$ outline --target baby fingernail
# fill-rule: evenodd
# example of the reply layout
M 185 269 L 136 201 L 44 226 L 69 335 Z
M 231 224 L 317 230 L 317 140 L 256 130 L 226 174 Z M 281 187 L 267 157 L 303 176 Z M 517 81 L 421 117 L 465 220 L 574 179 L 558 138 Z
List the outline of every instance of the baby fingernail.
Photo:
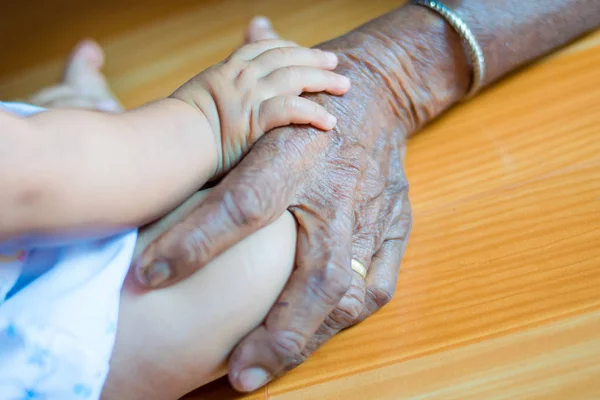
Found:
M 351 82 L 350 79 L 344 76 L 342 76 L 341 83 L 342 81 L 342 85 L 346 88 L 349 88 L 351 86 Z
M 332 64 L 337 64 L 338 62 L 338 58 L 336 54 L 331 52 L 325 52 L 326 57 L 327 57 L 329 62 Z
M 168 263 L 164 261 L 156 261 L 151 264 L 143 268 L 141 276 L 145 284 L 150 287 L 156 287 L 162 284 L 169 279 L 172 275 L 172 271 Z
M 327 124 L 333 128 L 337 123 L 337 118 L 331 114 L 329 114 L 327 118 Z
M 256 390 L 265 384 L 270 380 L 270 376 L 264 369 L 256 367 L 252 367 L 245 370 L 240 373 L 239 378 L 240 389 L 247 392 L 251 392 Z

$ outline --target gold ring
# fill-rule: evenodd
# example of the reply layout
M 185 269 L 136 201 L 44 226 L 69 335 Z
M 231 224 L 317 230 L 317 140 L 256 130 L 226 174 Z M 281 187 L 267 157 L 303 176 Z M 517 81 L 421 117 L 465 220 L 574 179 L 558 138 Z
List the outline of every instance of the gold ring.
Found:
M 360 275 L 363 279 L 366 279 L 367 273 L 367 269 L 363 264 L 358 261 L 352 258 L 351 262 L 351 266 L 353 271 Z

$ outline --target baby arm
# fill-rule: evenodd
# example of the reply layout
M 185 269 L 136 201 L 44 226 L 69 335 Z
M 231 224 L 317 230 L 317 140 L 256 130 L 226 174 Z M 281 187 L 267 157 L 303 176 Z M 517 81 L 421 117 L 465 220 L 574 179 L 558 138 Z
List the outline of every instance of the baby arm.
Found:
M 129 276 L 122 291 L 117 338 L 111 362 L 111 369 L 103 393 L 102 399 L 128 400 L 153 398 L 174 399 L 226 373 L 225 365 L 228 355 L 239 340 L 261 322 L 277 298 L 292 271 L 296 238 L 295 221 L 287 212 L 277 220 L 231 248 L 188 279 L 172 287 L 148 292 L 140 291 Z M 205 193 L 200 193 L 164 219 L 141 232 L 136 251 L 142 251 L 144 246 L 179 220 L 202 199 Z
M 234 165 L 265 132 L 275 127 L 295 123 L 311 123 L 320 129 L 332 129 L 336 119 L 319 105 L 297 96 L 303 92 L 324 91 L 334 94 L 344 94 L 349 88 L 349 80 L 330 71 L 338 64 L 334 54 L 302 48 L 292 43 L 278 40 L 269 40 L 244 46 L 223 62 L 201 73 L 176 91 L 171 97 L 123 114 L 107 114 L 70 110 L 45 112 L 28 118 L 18 118 L 3 112 L 0 116 L 0 240 L 16 237 L 27 233 L 68 232 L 94 228 L 94 232 L 142 225 L 168 212 L 211 178 L 222 174 Z
M 117 229 L 139 225 L 167 212 L 181 202 L 181 198 L 195 189 L 201 181 L 209 178 L 214 171 L 216 163 L 216 148 L 210 126 L 203 115 L 180 101 L 173 99 L 165 99 L 123 114 L 109 114 L 78 110 L 54 110 L 23 118 L 0 112 L 0 226 L 0 240 L 24 234 L 83 229 Z

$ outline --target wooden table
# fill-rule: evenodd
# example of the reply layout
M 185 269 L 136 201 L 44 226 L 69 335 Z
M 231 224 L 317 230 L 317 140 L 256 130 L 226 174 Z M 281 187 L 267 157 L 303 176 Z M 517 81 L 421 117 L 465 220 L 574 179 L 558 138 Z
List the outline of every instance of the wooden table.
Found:
M 414 213 L 414 228 L 398 283 L 398 291 L 392 303 L 366 322 L 339 335 L 301 367 L 246 399 L 395 399 L 410 398 L 460 399 L 521 398 L 567 399 L 600 398 L 600 31 L 500 83 L 474 100 L 455 109 L 410 141 L 407 163 Z M 315 0 L 283 3 L 274 0 L 172 1 L 143 0 L 148 7 L 128 8 L 112 0 L 93 5 L 69 0 L 55 0 L 54 13 L 73 23 L 58 27 L 48 21 L 23 33 L 17 18 L 32 18 L 30 2 L 4 12 L 0 29 L 3 47 L 3 65 L 0 71 L 0 95 L 4 98 L 24 95 L 56 79 L 64 53 L 82 35 L 93 35 L 105 45 L 108 58 L 107 74 L 116 92 L 128 107 L 167 94 L 195 72 L 223 58 L 238 42 L 247 18 L 256 13 L 268 14 L 285 37 L 310 45 L 342 33 L 398 5 L 398 0 Z M 238 398 L 221 380 L 188 398 Z

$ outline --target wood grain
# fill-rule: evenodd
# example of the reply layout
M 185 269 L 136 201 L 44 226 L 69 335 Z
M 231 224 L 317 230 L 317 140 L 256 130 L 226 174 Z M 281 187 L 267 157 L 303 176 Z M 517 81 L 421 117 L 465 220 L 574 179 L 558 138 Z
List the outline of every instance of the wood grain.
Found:
M 237 395 L 221 380 L 191 395 L 188 399 L 401 399 L 405 398 L 458 399 L 589 399 L 600 397 L 600 167 L 600 32 L 595 33 L 500 83 L 474 100 L 456 108 L 410 140 L 407 163 L 414 211 L 414 228 L 398 284 L 398 292 L 392 303 L 366 322 L 339 335 L 298 369 L 251 396 Z M 164 95 L 199 70 L 225 57 L 239 42 L 245 23 L 252 14 L 268 14 L 284 36 L 308 46 L 342 33 L 398 5 L 398 0 L 311 0 L 296 2 L 226 0 L 196 2 L 181 0 L 172 3 L 144 0 L 136 13 L 114 1 L 105 2 L 113 18 L 131 23 L 113 24 L 87 6 L 72 7 L 66 15 L 72 20 L 85 20 L 106 49 L 108 61 L 106 72 L 117 93 L 129 107 Z M 47 52 L 29 54 L 27 48 L 15 49 L 0 71 L 0 94 L 5 97 L 23 96 L 57 79 L 64 50 L 82 35 L 85 24 L 59 28 L 47 22 L 26 34 L 53 38 Z M 29 14 L 14 10 L 13 25 L 0 24 L 0 35 L 15 34 L 18 18 L 27 19 Z M 61 0 L 58 7 L 72 4 Z

